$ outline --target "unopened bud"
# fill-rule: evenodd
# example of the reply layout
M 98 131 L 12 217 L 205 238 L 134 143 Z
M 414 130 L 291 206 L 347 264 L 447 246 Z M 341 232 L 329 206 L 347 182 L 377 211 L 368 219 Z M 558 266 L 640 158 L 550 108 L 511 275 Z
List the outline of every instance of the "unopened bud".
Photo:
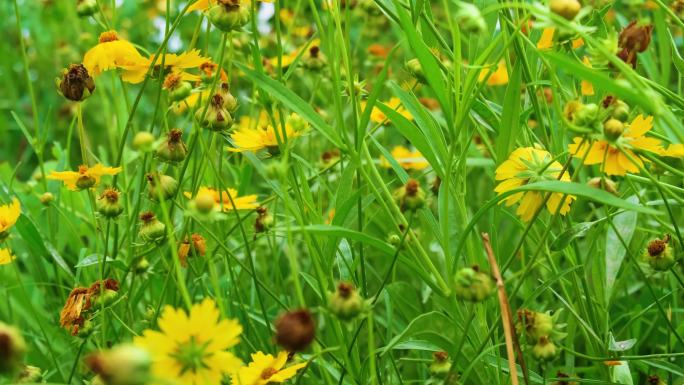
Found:
M 526 336 L 529 340 L 536 341 L 542 337 L 550 335 L 553 331 L 554 325 L 552 316 L 548 313 L 537 312 L 526 309 L 522 309 L 517 311 L 518 322 L 517 327 L 521 333 L 524 331 Z
M 139 235 L 142 240 L 149 243 L 159 243 L 163 241 L 166 235 L 166 226 L 155 217 L 154 213 L 150 212 L 146 212 L 139 215 L 142 222 L 139 232 Z
M 175 163 L 183 161 L 187 155 L 187 148 L 182 139 L 182 130 L 175 128 L 170 130 L 165 141 L 157 148 L 156 153 L 157 158 L 163 161 L 171 163 Z
M 619 120 L 613 118 L 609 118 L 606 122 L 603 123 L 603 128 L 604 136 L 610 141 L 614 141 L 618 139 L 623 134 L 624 130 L 624 124 Z
M 425 192 L 421 187 L 418 181 L 410 178 L 405 185 L 395 190 L 393 196 L 397 205 L 404 211 L 408 210 L 413 211 L 417 210 L 423 207 L 425 203 Z
M 216 4 L 207 10 L 207 14 L 208 18 L 213 25 L 220 30 L 226 32 L 239 29 L 249 21 L 250 16 L 250 12 L 247 6 L 240 4 L 240 0 L 217 0 Z
M 556 345 L 547 337 L 541 337 L 538 341 L 534 346 L 532 352 L 534 358 L 540 361 L 549 361 L 555 358 L 558 352 Z
M 97 0 L 77 0 L 76 7 L 76 11 L 78 16 L 82 17 L 86 17 L 94 15 L 98 11 Z
M 479 267 L 475 266 L 460 269 L 456 274 L 455 279 L 455 293 L 457 298 L 468 301 L 475 302 L 481 302 L 491 295 L 495 287 L 493 279 L 487 274 L 479 270 Z
M 54 200 L 54 196 L 53 194 L 49 192 L 44 192 L 40 197 L 40 202 L 45 206 L 49 206 Z
M 339 318 L 345 321 L 351 320 L 359 315 L 364 310 L 365 302 L 356 289 L 352 284 L 345 282 L 340 282 L 335 293 L 329 294 L 329 310 Z
M 152 151 L 152 147 L 156 139 L 152 133 L 145 131 L 141 131 L 136 134 L 133 139 L 132 144 L 133 149 L 143 152 L 147 152 Z
M 167 175 L 156 173 L 149 173 L 145 175 L 148 182 L 148 194 L 149 198 L 156 201 L 160 199 L 168 200 L 174 197 L 178 188 L 178 182 L 172 177 Z
M 573 20 L 581 10 L 581 5 L 578 0 L 550 0 L 549 9 L 554 13 L 568 20 Z
M 97 208 L 99 213 L 106 218 L 115 218 L 119 216 L 124 210 L 123 206 L 120 201 L 120 194 L 116 189 L 112 188 L 106 188 L 97 201 Z

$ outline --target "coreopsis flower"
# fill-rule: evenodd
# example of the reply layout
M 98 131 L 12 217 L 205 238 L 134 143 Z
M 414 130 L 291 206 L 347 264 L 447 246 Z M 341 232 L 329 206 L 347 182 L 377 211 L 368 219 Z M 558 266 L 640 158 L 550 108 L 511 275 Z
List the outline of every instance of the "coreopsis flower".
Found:
M 391 152 L 392 157 L 394 158 L 401 167 L 407 170 L 422 170 L 428 167 L 429 163 L 425 159 L 419 151 L 411 151 L 407 148 L 403 146 L 395 146 Z M 384 156 L 381 160 L 381 167 L 390 168 L 391 166 L 388 160 Z
M 234 146 L 227 149 L 232 152 L 243 152 L 248 151 L 255 152 L 263 149 L 267 149 L 272 152 L 277 152 L 278 146 L 278 136 L 280 136 L 280 142 L 285 141 L 285 135 L 288 141 L 300 136 L 307 131 L 307 123 L 301 119 L 298 115 L 293 113 L 285 121 L 285 134 L 279 128 L 277 134 L 273 126 L 269 124 L 255 127 L 250 127 L 246 124 L 241 124 L 239 128 L 230 135 Z
M 5 265 L 11 263 L 15 258 L 10 249 L 6 248 L 0 248 L 0 265 Z
M 146 58 L 141 56 L 136 62 L 120 66 L 124 70 L 121 77 L 124 81 L 134 84 L 139 83 L 143 81 L 152 62 L 156 63 L 154 73 L 161 73 L 161 76 L 171 73 L 177 74 L 181 80 L 194 82 L 202 78 L 198 75 L 186 72 L 187 69 L 199 67 L 211 59 L 201 55 L 199 50 L 195 49 L 181 54 L 165 54 L 163 58 L 164 70 L 160 70 L 162 63 L 162 57 L 158 58 L 154 56 Z
M 552 48 L 554 44 L 554 38 L 556 34 L 556 28 L 552 27 L 547 27 L 542 30 L 542 34 L 537 44 L 537 49 L 544 50 Z M 577 49 L 584 45 L 584 41 L 581 37 L 571 40 L 572 49 Z
M 97 163 L 95 166 L 91 167 L 84 165 L 79 166 L 78 171 L 64 171 L 60 172 L 56 171 L 52 171 L 50 175 L 46 178 L 53 180 L 61 180 L 70 191 L 78 191 L 97 186 L 100 181 L 102 176 L 108 175 L 112 176 L 117 174 L 121 171 L 121 167 L 107 167 Z
M 389 107 L 395 110 L 395 111 L 409 120 L 413 120 L 412 114 L 402 106 L 400 99 L 393 96 L 390 100 L 384 103 Z M 374 106 L 370 116 L 371 121 L 378 124 L 383 123 L 388 119 L 386 115 L 376 106 Z M 366 103 L 362 101 L 361 105 L 364 111 L 366 107 Z
M 255 209 L 259 206 L 257 202 L 257 195 L 248 195 L 239 197 L 237 191 L 231 188 L 219 193 L 216 189 L 205 187 L 200 187 L 194 198 L 194 205 L 197 210 L 206 213 L 215 210 L 221 210 L 226 211 L 233 210 L 233 206 L 231 197 L 236 209 L 241 210 L 248 210 Z M 191 191 L 183 194 L 189 199 L 193 198 Z
M 590 142 L 576 136 L 568 148 L 571 155 L 578 158 L 584 158 L 584 165 L 601 164 L 601 171 L 609 175 L 624 175 L 628 172 L 637 174 L 643 166 L 645 159 L 634 151 L 643 151 L 655 154 L 662 154 L 664 150 L 659 139 L 645 136 L 653 127 L 653 116 L 645 117 L 639 114 L 627 127 L 616 119 L 610 119 L 604 123 L 603 134 L 599 134 L 598 138 L 594 138 Z
M 148 351 L 152 360 L 152 374 L 158 383 L 179 383 L 187 385 L 221 385 L 224 376 L 236 373 L 242 364 L 240 360 L 227 350 L 238 344 L 242 328 L 236 320 L 230 319 L 221 320 L 219 311 L 213 300 L 207 298 L 199 304 L 194 304 L 188 314 L 183 310 L 167 306 L 158 321 L 159 331 L 147 329 L 142 336 L 134 337 L 134 344 Z
M 665 156 L 681 158 L 684 157 L 684 144 L 671 144 L 661 153 Z
M 493 73 L 489 68 L 482 69 L 479 75 L 478 80 L 481 82 L 486 80 L 486 84 L 490 86 L 497 86 L 504 85 L 508 84 L 509 78 L 505 61 L 502 60 L 498 63 L 497 68 Z
M 495 180 L 500 181 L 495 190 L 499 195 L 527 184 L 543 181 L 559 180 L 564 181 L 570 181 L 570 177 L 566 171 L 561 176 L 562 166 L 559 162 L 555 161 L 550 153 L 544 150 L 532 147 L 522 147 L 513 151 L 507 160 L 502 163 L 496 170 Z M 525 222 L 531 220 L 544 201 L 544 193 L 536 191 L 524 191 L 511 195 L 501 202 L 509 206 L 521 202 L 516 213 Z M 550 195 L 546 203 L 547 210 L 552 214 L 556 212 L 563 201 L 559 211 L 562 216 L 569 212 L 572 201 L 577 198 L 570 194 L 563 199 L 564 193 L 549 193 Z
M 288 360 L 288 353 L 284 351 L 279 352 L 276 357 L 259 351 L 251 355 L 252 361 L 246 366 L 241 367 L 238 372 L 231 377 L 233 384 L 248 385 L 266 385 L 272 383 L 279 383 L 284 382 L 294 377 L 298 371 L 308 364 L 305 362 L 285 367 Z
M 19 217 L 21 213 L 21 207 L 17 198 L 13 198 L 12 203 L 7 205 L 0 205 L 0 242 L 6 239 L 9 235 L 9 231 L 15 224 Z
M 128 41 L 119 38 L 118 34 L 114 31 L 107 31 L 100 34 L 98 44 L 85 53 L 83 60 L 83 64 L 92 76 L 96 76 L 105 71 L 127 65 L 132 65 L 139 62 L 144 59 L 135 47 Z

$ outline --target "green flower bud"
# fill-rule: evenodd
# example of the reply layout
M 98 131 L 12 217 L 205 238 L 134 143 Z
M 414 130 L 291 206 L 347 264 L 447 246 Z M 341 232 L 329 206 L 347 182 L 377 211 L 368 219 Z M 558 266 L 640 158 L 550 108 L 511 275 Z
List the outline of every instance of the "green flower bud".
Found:
M 97 208 L 99 213 L 106 218 L 115 218 L 119 216 L 124 210 L 123 206 L 120 201 L 119 193 L 116 189 L 112 188 L 106 188 L 97 201 Z
M 167 139 L 156 149 L 156 157 L 164 162 L 175 163 L 183 161 L 187 155 L 187 148 L 182 139 L 182 130 L 173 128 L 168 132 Z
M 5 375 L 13 375 L 22 368 L 24 356 L 26 351 L 26 344 L 19 330 L 13 327 L 0 322 L 0 376 Z
M 611 116 L 616 119 L 622 122 L 626 122 L 629 118 L 630 108 L 626 103 L 621 100 L 618 100 L 612 104 L 610 108 L 611 110 Z
M 18 383 L 40 383 L 43 381 L 43 377 L 42 370 L 36 366 L 25 365 L 21 371 L 18 378 Z
M 618 139 L 622 135 L 624 131 L 624 124 L 619 120 L 613 118 L 609 118 L 606 122 L 603 123 L 603 132 L 605 137 L 610 141 L 614 141 Z
M 581 10 L 581 5 L 578 0 L 550 0 L 549 9 L 554 13 L 568 20 L 573 20 Z
M 617 195 L 618 190 L 618 186 L 616 182 L 610 179 L 598 177 L 590 179 L 587 183 L 588 186 L 604 190 L 612 194 Z
M 587 127 L 592 128 L 597 126 L 599 109 L 597 105 L 593 103 L 589 103 L 591 104 L 580 105 L 574 114 L 572 121 L 575 124 L 582 127 Z
M 320 46 L 310 46 L 307 52 L 302 59 L 302 63 L 305 68 L 312 71 L 318 71 L 325 67 L 327 61 L 325 57 L 320 50 Z
M 487 274 L 480 271 L 478 266 L 461 268 L 456 274 L 455 279 L 455 291 L 457 298 L 468 301 L 475 302 L 480 302 L 484 300 L 492 294 L 495 288 L 494 280 Z
M 54 199 L 54 195 L 53 194 L 49 192 L 44 192 L 40 197 L 40 202 L 45 206 L 49 206 Z
M 248 8 L 240 3 L 240 0 L 217 0 L 217 4 L 213 6 L 206 11 L 209 20 L 215 27 L 222 31 L 227 32 L 238 29 L 247 23 L 250 17 L 250 12 Z
M 390 234 L 387 239 L 387 242 L 392 245 L 397 246 L 401 241 L 401 237 L 397 234 Z
M 178 188 L 178 182 L 171 176 L 160 174 L 155 172 L 146 174 L 146 178 L 148 182 L 148 195 L 150 199 L 157 201 L 161 198 L 168 200 L 174 197 Z
M 422 66 L 420 62 L 417 58 L 414 58 L 409 60 L 405 63 L 405 67 L 408 72 L 420 82 L 426 83 L 425 73 L 424 72 Z
M 536 341 L 543 337 L 550 335 L 554 328 L 553 317 L 547 312 L 543 313 L 541 312 L 536 312 L 526 309 L 522 309 L 517 311 L 518 321 L 517 327 L 521 333 L 524 329 L 524 331 L 528 340 Z
M 661 239 L 655 239 L 650 242 L 649 243 L 644 253 L 644 258 L 655 271 L 666 271 L 676 264 L 676 259 L 672 245 L 670 245 L 671 238 L 669 234 L 667 234 Z
M 98 10 L 98 8 L 96 0 L 77 0 L 76 9 L 77 15 L 81 17 L 86 17 L 94 15 Z
M 98 375 L 104 384 L 109 385 L 144 385 L 148 383 L 150 379 L 151 359 L 149 355 L 146 351 L 131 344 L 124 344 L 107 351 L 100 352 L 93 354 L 86 358 L 86 363 L 89 368 Z
M 450 371 L 452 365 L 449 359 L 447 352 L 442 351 L 438 351 L 433 354 L 433 361 L 429 368 L 432 375 L 439 378 L 444 378 Z
M 81 175 L 78 180 L 77 179 L 76 185 L 79 190 L 83 190 L 88 189 L 94 186 L 97 182 L 95 178 L 91 176 L 87 175 Z
M 365 304 L 364 299 L 359 294 L 352 284 L 345 282 L 340 282 L 335 293 L 329 293 L 328 304 L 329 310 L 339 318 L 344 321 L 348 321 L 356 317 L 364 310 Z
M 420 209 L 424 206 L 426 196 L 425 192 L 421 187 L 418 181 L 410 178 L 405 185 L 395 190 L 393 196 L 397 205 L 404 211 L 408 210 L 413 211 Z
M 95 84 L 93 79 L 89 74 L 86 68 L 81 64 L 71 64 L 68 68 L 63 70 L 61 79 L 57 79 L 58 91 L 66 98 L 73 101 L 82 101 L 89 97 L 95 90 Z
M 237 109 L 239 105 L 237 100 L 234 95 L 230 94 L 229 84 L 225 82 L 222 82 L 219 87 L 218 94 L 223 98 L 222 102 L 222 106 L 230 113 L 234 113 Z
M 154 213 L 150 212 L 145 212 L 140 215 L 140 217 L 142 224 L 139 231 L 139 235 L 142 240 L 148 243 L 161 243 L 166 236 L 166 226 L 155 217 Z
M 651 375 L 647 377 L 646 381 L 646 385 L 667 385 L 667 383 L 658 376 L 656 375 Z
M 549 338 L 544 336 L 544 337 L 539 338 L 538 342 L 533 347 L 532 353 L 534 358 L 540 361 L 548 361 L 552 360 L 557 356 L 558 350 L 556 346 Z
M 224 97 L 217 93 L 212 98 L 208 107 L 201 107 L 197 109 L 195 116 L 201 126 L 211 130 L 220 132 L 228 129 L 232 126 L 233 122 L 232 116 L 224 106 Z
M 135 265 L 133 271 L 134 273 L 139 275 L 144 274 L 149 270 L 150 265 L 149 261 L 145 258 L 143 256 Z
M 133 149 L 143 152 L 150 152 L 156 139 L 152 133 L 145 131 L 141 131 L 136 134 L 133 139 L 132 144 Z
M 466 33 L 480 34 L 486 32 L 486 23 L 480 12 L 479 8 L 472 4 L 460 1 L 458 4 L 459 8 L 456 14 L 455 19 L 462 31 Z
M 168 96 L 170 101 L 174 102 L 178 102 L 183 100 L 187 98 L 191 94 L 192 90 L 192 85 L 188 82 L 182 80 L 180 75 L 175 73 L 171 73 L 166 76 L 163 84 L 163 88 L 168 91 Z

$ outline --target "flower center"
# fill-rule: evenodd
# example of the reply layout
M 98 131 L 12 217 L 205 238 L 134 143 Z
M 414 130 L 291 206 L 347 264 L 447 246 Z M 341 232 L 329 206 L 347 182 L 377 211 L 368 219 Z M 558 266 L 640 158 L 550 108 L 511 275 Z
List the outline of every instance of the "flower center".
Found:
M 119 40 L 117 33 L 114 31 L 107 31 L 102 33 L 101 33 L 99 37 L 99 43 L 103 43 L 115 41 Z
M 261 379 L 262 379 L 266 380 L 271 378 L 272 376 L 278 372 L 279 371 L 275 369 L 270 367 L 263 370 L 261 374 Z
M 172 355 L 172 357 L 176 359 L 181 366 L 181 375 L 188 371 L 191 371 L 196 374 L 200 369 L 209 368 L 205 362 L 205 359 L 212 355 L 206 352 L 206 349 L 209 342 L 200 343 L 195 336 L 192 336 L 187 342 L 180 344 Z

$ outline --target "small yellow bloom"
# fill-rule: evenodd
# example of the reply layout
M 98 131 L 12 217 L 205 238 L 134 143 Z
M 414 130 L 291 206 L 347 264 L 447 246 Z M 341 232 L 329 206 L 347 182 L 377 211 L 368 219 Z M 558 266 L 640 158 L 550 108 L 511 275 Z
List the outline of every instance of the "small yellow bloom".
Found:
M 238 197 L 237 191 L 229 187 L 227 190 L 220 193 L 215 189 L 206 187 L 200 187 L 194 199 L 202 201 L 213 199 L 214 209 L 220 209 L 221 205 L 224 211 L 228 211 L 233 209 L 233 205 L 231 202 L 231 197 L 236 209 L 241 210 L 247 210 L 256 209 L 259 205 L 257 201 L 257 195 L 249 195 Z M 186 198 L 191 199 L 193 194 L 190 192 L 185 192 L 184 194 Z
M 21 207 L 19 202 L 15 197 L 10 205 L 4 205 L 0 206 L 0 242 L 7 238 L 9 230 L 14 226 L 19 217 L 21 213 Z
M 211 61 L 209 58 L 201 56 L 200 51 L 195 49 L 181 54 L 165 54 L 163 59 L 164 65 L 164 73 L 173 73 L 178 75 L 182 81 L 196 81 L 201 79 L 199 75 L 189 73 L 185 71 L 187 69 L 200 67 L 206 63 Z M 162 58 L 158 58 L 155 62 L 155 56 L 146 58 L 141 56 L 135 62 L 120 66 L 125 70 L 122 74 L 122 80 L 134 84 L 140 83 L 144 80 L 148 70 L 154 60 L 156 67 L 161 67 L 162 63 Z
M 684 157 L 684 144 L 670 144 L 667 149 L 664 150 L 663 153 L 664 156 L 681 158 Z
M 553 47 L 553 40 L 555 32 L 555 28 L 551 27 L 548 27 L 543 29 L 540 39 L 537 44 L 537 48 L 541 50 L 549 49 Z
M 200 11 L 204 11 L 208 9 L 212 6 L 216 4 L 220 3 L 220 0 L 198 0 L 188 8 L 188 12 L 199 10 Z M 251 4 L 250 0 L 241 0 L 246 5 Z M 268 2 L 272 2 L 275 0 L 258 0 L 256 1 Z M 239 5 L 240 0 L 236 1 Z
M 544 150 L 532 147 L 523 147 L 513 151 L 507 160 L 502 163 L 496 170 L 495 180 L 502 181 L 496 186 L 495 191 L 500 194 L 531 183 L 554 180 L 571 181 L 568 173 L 564 172 L 561 177 L 562 166 L 559 162 L 554 161 L 550 153 Z M 544 193 L 536 191 L 526 191 L 516 193 L 504 199 L 501 203 L 505 202 L 508 207 L 520 201 L 516 214 L 524 221 L 529 222 L 544 202 Z M 558 209 L 564 194 L 560 193 L 552 193 L 546 203 L 546 208 L 551 214 L 555 214 Z M 559 211 L 561 215 L 565 215 L 569 212 L 571 203 L 576 197 L 568 194 L 565 198 Z
M 400 99 L 396 97 L 392 97 L 390 100 L 384 103 L 395 111 L 409 120 L 413 120 L 412 114 L 402 106 Z M 386 115 L 375 105 L 370 116 L 371 121 L 377 123 L 384 123 L 388 119 Z M 364 111 L 366 107 L 366 103 L 362 101 L 361 106 Z
M 582 47 L 585 43 L 582 37 L 579 38 L 575 39 L 572 40 L 572 48 L 575 49 Z
M 490 86 L 497 86 L 504 85 L 508 84 L 509 78 L 505 61 L 500 61 L 498 65 L 496 70 L 489 76 L 491 70 L 488 68 L 484 68 L 480 73 L 478 79 L 481 82 L 486 79 L 486 84 Z
M 429 163 L 425 159 L 419 151 L 411 151 L 407 148 L 403 146 L 395 146 L 391 153 L 392 156 L 402 168 L 407 169 L 422 170 L 428 167 Z M 381 167 L 390 168 L 391 166 L 388 160 L 384 156 L 381 160 Z
M 227 149 L 232 152 L 258 151 L 264 149 L 272 149 L 278 147 L 278 140 L 275 130 L 271 124 L 263 125 L 257 125 L 257 127 L 249 127 L 249 121 L 241 121 L 240 126 L 231 136 L 234 147 Z M 288 141 L 302 135 L 306 130 L 306 124 L 294 113 L 285 121 L 285 133 Z M 279 129 L 277 133 L 280 137 L 280 141 L 284 141 L 283 132 Z
M 582 79 L 581 84 L 581 94 L 585 96 L 590 96 L 595 94 L 593 86 L 594 85 L 590 82 Z M 584 65 L 590 68 L 592 67 L 589 58 L 586 56 L 584 56 L 582 61 Z
M 193 305 L 188 315 L 184 310 L 166 306 L 158 323 L 160 331 L 146 330 L 143 335 L 133 339 L 135 345 L 148 351 L 152 359 L 152 372 L 158 383 L 194 385 L 220 385 L 224 376 L 235 373 L 241 365 L 241 361 L 227 350 L 238 344 L 242 328 L 236 320 L 220 320 L 220 314 L 213 300 L 207 298 L 202 303 Z
M 80 165 L 78 171 L 61 171 L 63 172 L 52 171 L 50 175 L 46 178 L 53 180 L 59 180 L 63 181 L 66 187 L 72 191 L 78 191 L 92 187 L 94 187 L 98 185 L 102 176 L 107 175 L 116 175 L 121 171 L 121 167 L 106 167 L 100 164 L 97 164 L 91 168 L 85 165 Z
M 96 76 L 105 71 L 116 68 L 136 63 L 144 59 L 135 47 L 130 42 L 120 39 L 115 31 L 106 31 L 101 34 L 99 38 L 99 43 L 84 54 L 83 63 L 91 76 Z
M 12 256 L 11 250 L 7 248 L 0 248 L 0 265 L 5 265 L 11 263 L 15 258 L 14 254 Z
M 288 352 L 282 351 L 275 357 L 269 354 L 265 354 L 259 351 L 251 355 L 253 361 L 247 366 L 243 366 L 237 373 L 232 376 L 232 383 L 243 385 L 266 385 L 272 383 L 282 383 L 294 377 L 298 371 L 307 365 L 306 362 L 294 365 L 284 368 L 288 358 Z
M 590 142 L 585 141 L 582 145 L 583 138 L 575 137 L 572 144 L 567 148 L 574 157 L 584 158 L 584 165 L 601 164 L 601 171 L 609 175 L 624 175 L 628 172 L 633 173 L 638 173 L 645 159 L 633 151 L 645 151 L 657 154 L 663 154 L 664 150 L 659 139 L 644 136 L 652 127 L 653 116 L 645 117 L 639 114 L 617 139 L 609 140 L 603 136 L 594 139 Z M 634 161 L 630 160 L 630 156 Z

